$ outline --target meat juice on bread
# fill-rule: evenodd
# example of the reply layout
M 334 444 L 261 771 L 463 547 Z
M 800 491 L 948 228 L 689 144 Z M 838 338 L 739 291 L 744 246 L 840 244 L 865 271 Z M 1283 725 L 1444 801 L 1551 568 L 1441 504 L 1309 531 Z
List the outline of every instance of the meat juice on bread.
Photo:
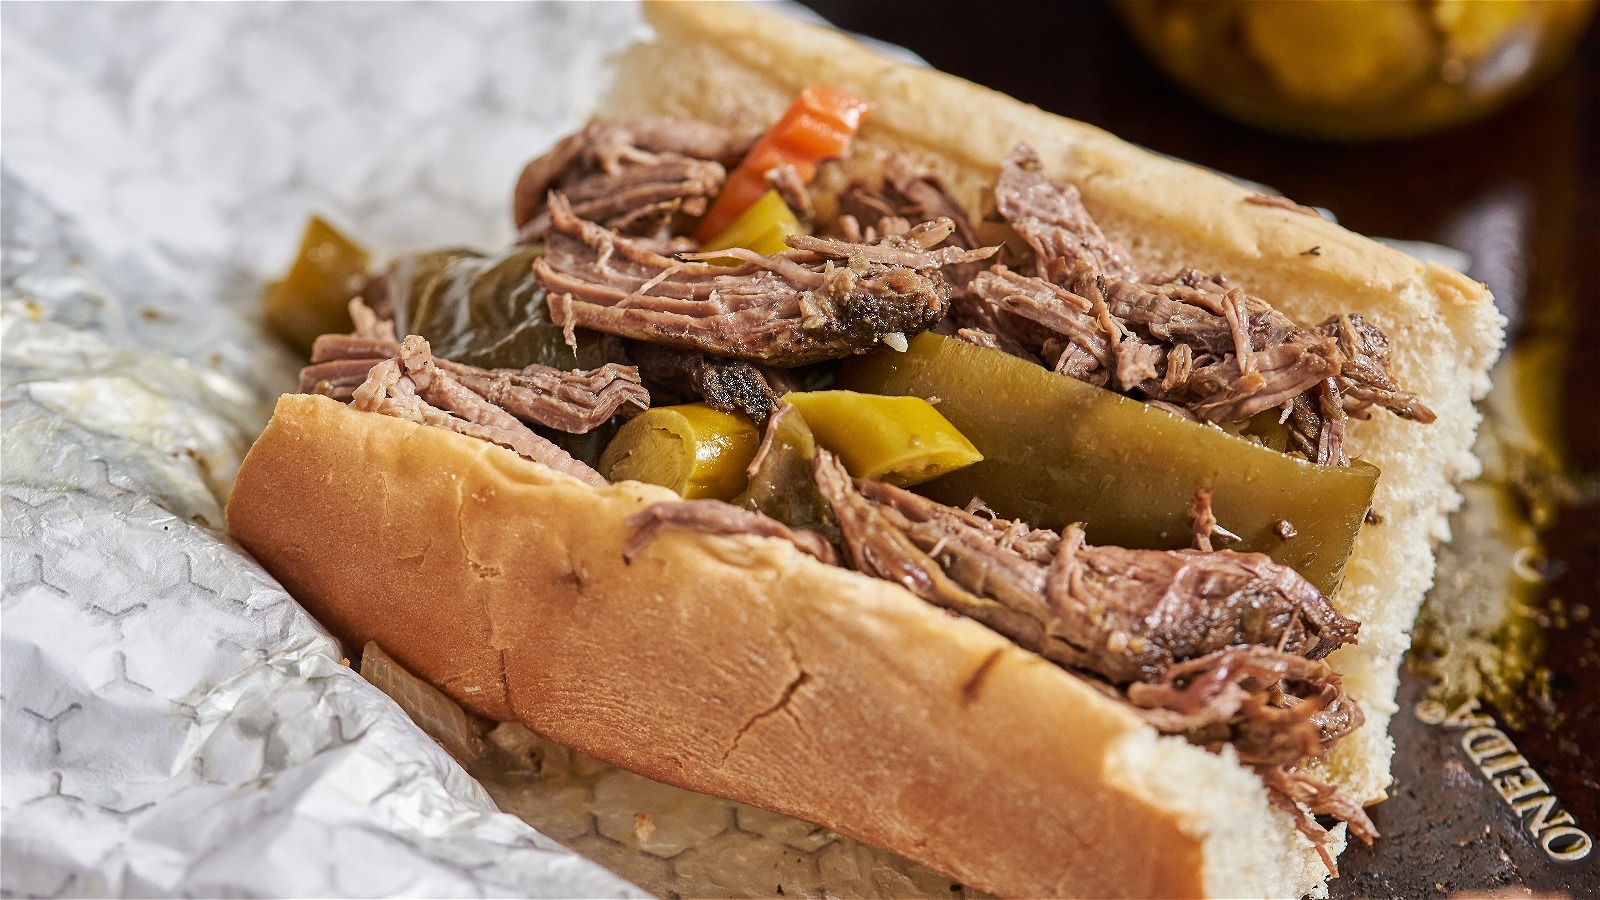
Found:
M 943 74 L 886 60 L 843 36 L 752 8 L 686 3 L 648 6 L 657 37 L 622 59 L 603 116 L 528 165 L 514 194 L 520 245 L 494 257 L 414 257 L 392 264 L 352 305 L 355 333 L 320 337 L 298 395 L 287 395 L 242 468 L 229 507 L 229 530 L 349 647 L 371 642 L 463 705 L 652 778 L 816 822 L 994 893 L 1022 896 L 1297 895 L 1321 891 L 1348 834 L 1376 835 L 1361 806 L 1384 797 L 1396 671 L 1456 481 L 1476 471 L 1469 447 L 1503 326 L 1482 286 L 1194 169 Z M 1030 416 L 1028 439 L 1007 440 L 1005 409 L 1059 396 L 1071 412 Z M 920 396 L 935 414 L 891 411 L 886 394 Z M 728 243 L 753 201 L 771 212 Z M 1066 445 L 1083 439 L 1105 451 L 1087 462 Z M 501 318 L 468 310 L 480 288 Z M 1060 460 L 1094 477 L 1075 489 Z

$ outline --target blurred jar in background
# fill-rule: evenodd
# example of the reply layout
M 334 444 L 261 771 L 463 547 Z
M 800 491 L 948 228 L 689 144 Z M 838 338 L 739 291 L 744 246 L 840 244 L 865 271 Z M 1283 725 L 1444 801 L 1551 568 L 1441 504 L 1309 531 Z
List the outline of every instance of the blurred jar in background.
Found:
M 1558 67 L 1572 51 L 1595 7 L 1595 0 L 1119 0 L 1120 13 L 1145 52 L 1178 82 L 1230 117 L 1280 132 L 1341 140 L 1373 140 L 1417 135 L 1462 123 L 1500 107 Z

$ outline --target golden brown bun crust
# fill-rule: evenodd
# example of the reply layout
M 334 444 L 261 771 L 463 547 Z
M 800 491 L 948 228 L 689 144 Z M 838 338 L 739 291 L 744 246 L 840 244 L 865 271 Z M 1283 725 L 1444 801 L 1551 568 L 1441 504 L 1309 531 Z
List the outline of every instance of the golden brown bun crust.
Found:
M 647 776 L 816 821 L 866 842 L 886 846 L 985 890 L 1016 896 L 1189 896 L 1203 893 L 1201 846 L 1171 815 L 1120 789 L 1104 775 L 1112 746 L 1145 726 L 1076 678 L 971 622 L 950 616 L 888 583 L 818 563 L 782 542 L 665 531 L 627 566 L 621 561 L 626 516 L 670 494 L 631 483 L 597 491 L 484 442 L 343 406 L 325 397 L 288 395 L 242 467 L 228 511 L 229 531 L 350 647 L 374 639 L 398 661 L 476 713 L 521 720 L 545 736 Z

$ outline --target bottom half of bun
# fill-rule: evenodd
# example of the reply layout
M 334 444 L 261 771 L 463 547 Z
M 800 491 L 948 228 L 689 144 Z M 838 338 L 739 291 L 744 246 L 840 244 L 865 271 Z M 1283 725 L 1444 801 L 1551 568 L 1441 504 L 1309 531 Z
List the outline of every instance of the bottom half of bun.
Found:
M 971 886 L 1010 896 L 1294 896 L 1323 890 L 1324 869 L 1311 845 L 1270 801 L 1260 780 L 1231 757 L 1158 735 L 1121 703 L 981 626 L 930 606 L 898 586 L 820 563 L 779 540 L 665 530 L 625 564 L 626 518 L 652 503 L 676 498 L 663 489 L 626 482 L 599 490 L 473 438 L 349 408 L 327 398 L 290 394 L 242 466 L 228 509 L 229 531 L 352 651 L 374 640 L 403 665 L 473 712 L 524 724 L 552 740 L 656 780 L 801 818 L 908 857 Z

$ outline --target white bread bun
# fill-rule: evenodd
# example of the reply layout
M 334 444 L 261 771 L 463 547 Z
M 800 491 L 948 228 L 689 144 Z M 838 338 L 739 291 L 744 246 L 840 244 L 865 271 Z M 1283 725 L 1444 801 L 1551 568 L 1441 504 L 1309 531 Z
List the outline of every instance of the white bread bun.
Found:
M 287 396 L 242 468 L 228 509 L 231 532 L 349 647 L 375 640 L 399 662 L 475 713 L 523 722 L 551 739 L 655 779 L 786 813 L 893 850 L 988 892 L 1022 896 L 1295 896 L 1321 889 L 1325 870 L 1249 770 L 1176 738 L 1160 738 L 1125 707 L 975 623 L 948 615 L 894 585 L 819 563 L 780 541 L 665 530 L 628 565 L 622 563 L 625 518 L 671 492 L 631 483 L 596 489 L 475 439 L 347 408 L 323 397 Z M 1341 311 L 1360 312 L 1392 336 L 1395 376 L 1440 414 L 1428 427 L 1383 414 L 1351 426 L 1352 451 L 1383 469 L 1374 507 L 1382 523 L 1363 530 L 1336 605 L 1362 621 L 1361 644 L 1333 657 L 1369 723 L 1339 744 L 1325 771 L 1359 798 L 1378 799 L 1388 782 L 1388 721 L 1407 630 L 1433 573 L 1432 544 L 1456 498 L 1452 483 L 1474 472 L 1472 399 L 1482 391 L 1504 327 L 1482 286 L 1301 213 L 1245 202 L 1249 194 L 1231 183 L 959 80 L 886 60 L 841 35 L 746 6 L 652 4 L 648 12 L 661 38 L 624 58 L 607 111 L 770 122 L 806 82 L 829 81 L 877 104 L 848 165 L 869 173 L 891 149 L 946 180 L 969 208 L 980 209 L 1001 158 L 1020 140 L 1033 145 L 1054 177 L 1077 184 L 1102 227 L 1149 265 L 1216 270 L 1304 323 Z

